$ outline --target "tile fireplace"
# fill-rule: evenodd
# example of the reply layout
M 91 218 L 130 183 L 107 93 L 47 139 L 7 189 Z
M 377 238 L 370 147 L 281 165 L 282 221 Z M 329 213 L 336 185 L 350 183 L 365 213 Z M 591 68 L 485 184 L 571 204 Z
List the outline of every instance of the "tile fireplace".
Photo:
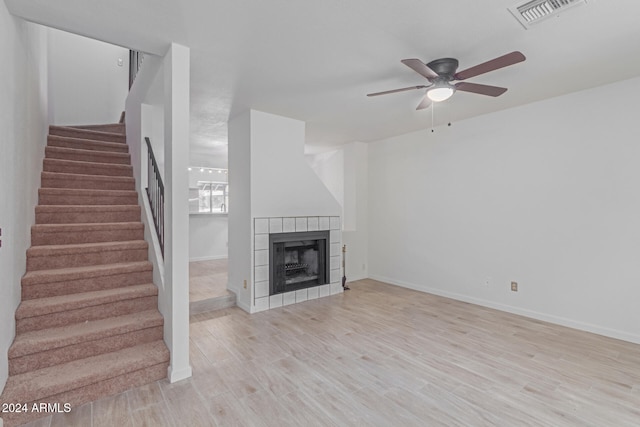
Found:
M 316 216 L 307 217 L 274 217 L 254 219 L 254 284 L 253 295 L 254 303 L 252 312 L 256 312 L 326 296 L 342 292 L 340 268 L 341 262 L 341 242 L 340 217 Z

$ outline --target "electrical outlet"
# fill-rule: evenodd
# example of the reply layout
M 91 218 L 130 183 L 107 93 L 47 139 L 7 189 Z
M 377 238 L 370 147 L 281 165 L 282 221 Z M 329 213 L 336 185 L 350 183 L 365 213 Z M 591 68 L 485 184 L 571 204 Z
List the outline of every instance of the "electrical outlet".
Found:
M 518 283 L 514 281 L 512 281 L 511 284 L 511 291 L 517 292 L 518 290 Z
M 246 288 L 247 290 L 247 280 L 244 280 L 243 286 L 245 290 Z

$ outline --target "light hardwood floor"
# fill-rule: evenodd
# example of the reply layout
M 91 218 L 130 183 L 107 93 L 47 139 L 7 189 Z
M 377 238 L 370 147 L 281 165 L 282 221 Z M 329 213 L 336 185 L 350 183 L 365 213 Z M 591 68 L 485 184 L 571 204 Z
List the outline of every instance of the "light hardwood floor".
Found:
M 234 307 L 211 315 L 193 315 L 191 325 L 191 361 L 195 375 L 191 379 L 173 384 L 163 381 L 77 408 L 69 415 L 57 415 L 32 426 L 379 426 L 640 426 L 640 346 L 369 280 L 351 283 L 351 292 L 250 315 Z
M 227 259 L 221 259 L 217 260 L 195 261 L 189 263 L 189 281 L 190 287 L 189 292 L 190 298 L 190 302 L 195 302 L 227 295 L 227 279 L 228 275 L 227 270 Z

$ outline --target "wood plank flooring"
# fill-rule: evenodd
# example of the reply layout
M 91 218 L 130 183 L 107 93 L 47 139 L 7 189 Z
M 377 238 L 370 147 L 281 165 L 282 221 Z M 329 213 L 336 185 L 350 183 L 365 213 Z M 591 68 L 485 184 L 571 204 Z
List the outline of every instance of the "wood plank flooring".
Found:
M 32 426 L 268 426 L 640 426 L 640 346 L 369 280 L 350 283 L 351 292 L 250 315 L 234 307 L 211 315 L 196 315 L 191 318 L 191 359 L 194 377 L 175 384 L 162 381 L 74 409 L 71 414 L 53 416 Z

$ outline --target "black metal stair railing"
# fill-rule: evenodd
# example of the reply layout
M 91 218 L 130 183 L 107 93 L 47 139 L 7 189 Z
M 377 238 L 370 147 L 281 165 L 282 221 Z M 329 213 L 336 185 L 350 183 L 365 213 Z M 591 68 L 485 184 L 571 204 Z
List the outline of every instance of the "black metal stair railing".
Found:
M 147 176 L 147 186 L 146 191 L 151 209 L 155 227 L 159 242 L 162 254 L 164 257 L 164 187 L 162 179 L 153 151 L 149 138 L 145 137 L 148 155 Z

